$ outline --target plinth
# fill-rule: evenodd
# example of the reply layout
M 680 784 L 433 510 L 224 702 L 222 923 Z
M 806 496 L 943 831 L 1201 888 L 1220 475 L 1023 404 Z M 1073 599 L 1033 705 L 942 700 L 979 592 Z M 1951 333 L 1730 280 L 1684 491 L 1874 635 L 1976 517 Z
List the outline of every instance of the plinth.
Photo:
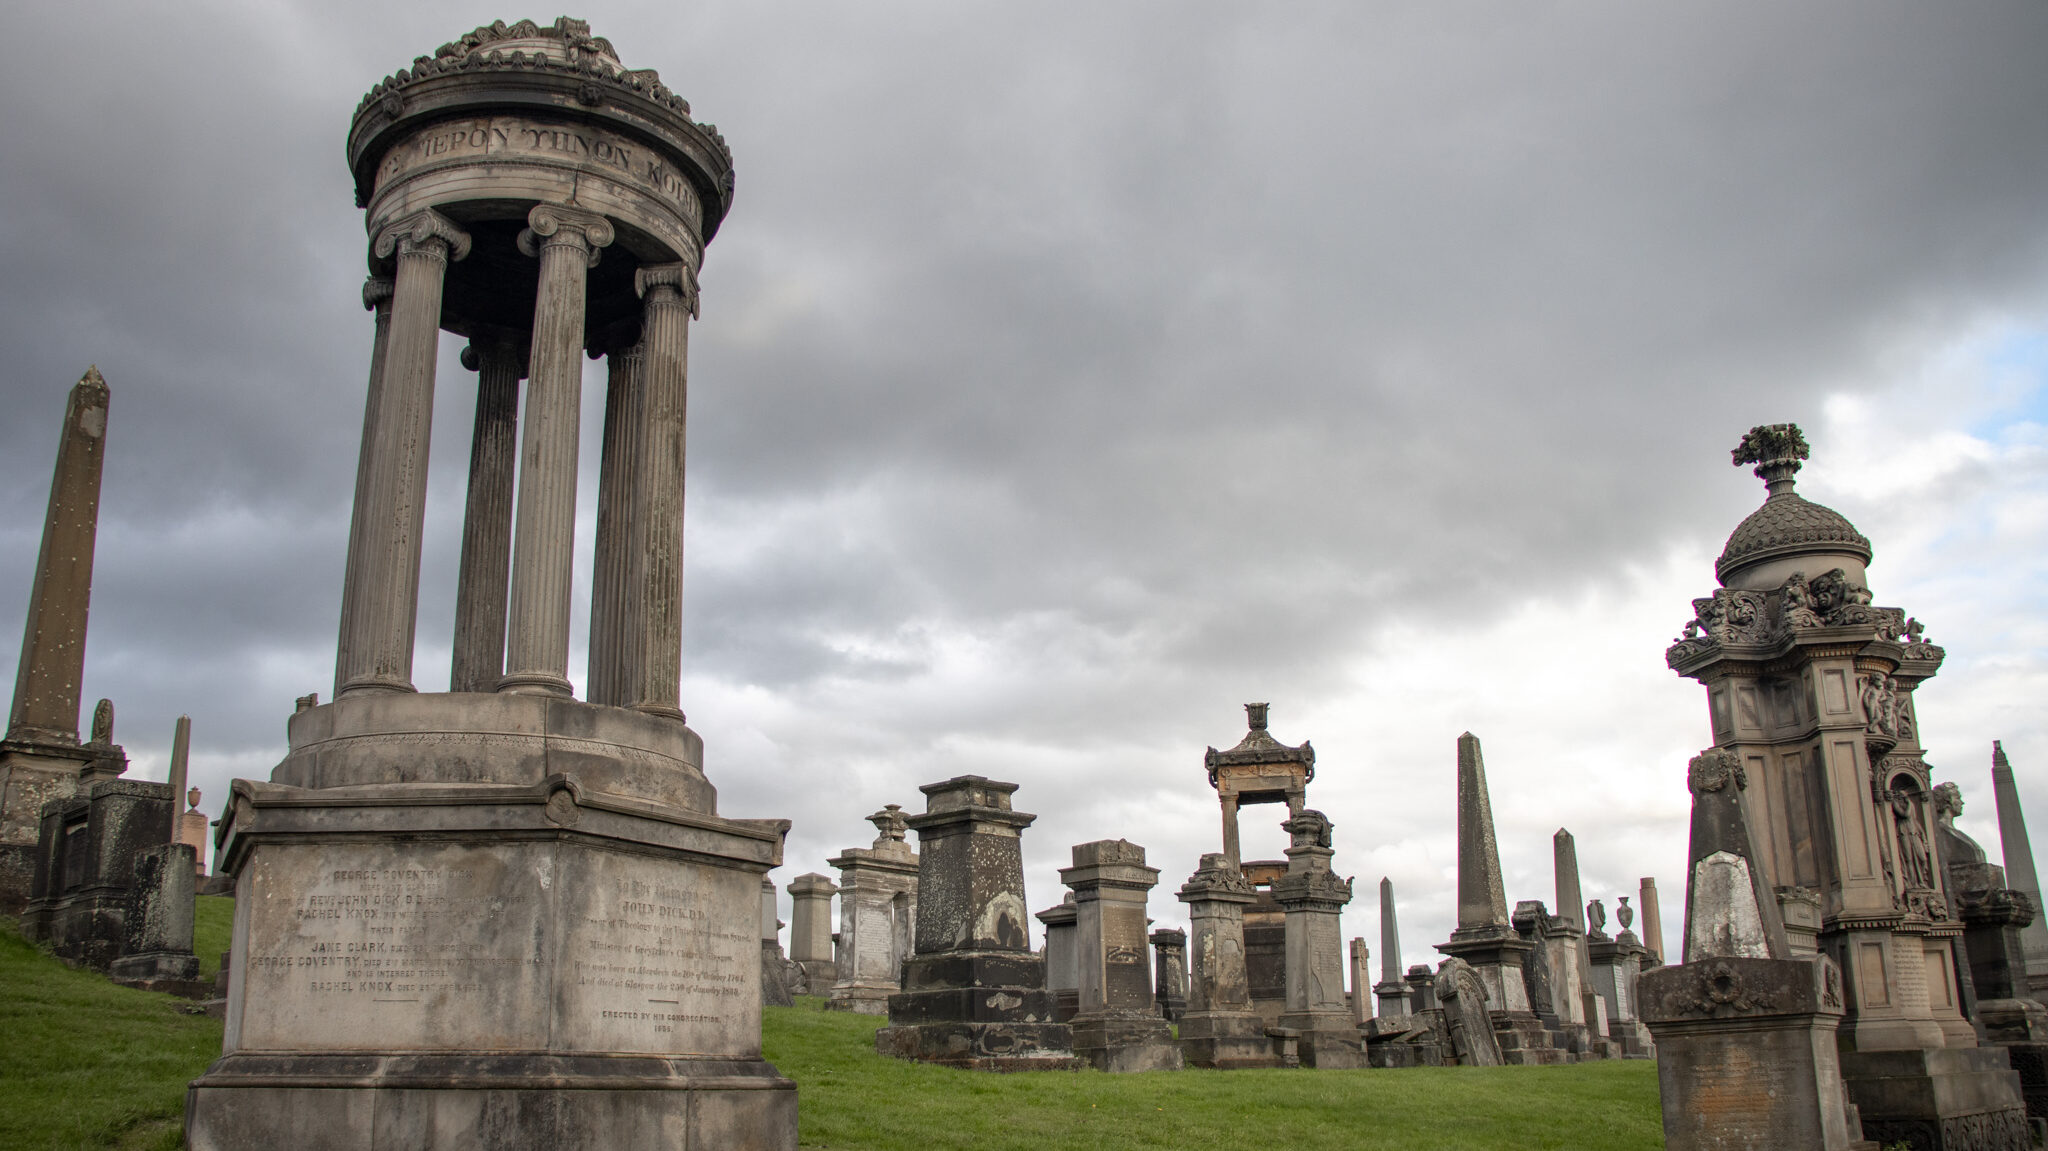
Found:
M 285 1146 L 300 1151 L 345 1147 L 794 1148 L 796 1087 L 761 1058 L 758 917 L 760 876 L 779 862 L 786 821 L 719 819 L 695 734 L 674 719 L 538 695 L 361 695 L 299 713 L 291 723 L 291 751 L 268 783 L 237 780 L 218 840 L 223 870 L 235 875 L 234 978 L 229 988 L 223 1056 L 189 1088 L 187 1139 L 193 1149 Z

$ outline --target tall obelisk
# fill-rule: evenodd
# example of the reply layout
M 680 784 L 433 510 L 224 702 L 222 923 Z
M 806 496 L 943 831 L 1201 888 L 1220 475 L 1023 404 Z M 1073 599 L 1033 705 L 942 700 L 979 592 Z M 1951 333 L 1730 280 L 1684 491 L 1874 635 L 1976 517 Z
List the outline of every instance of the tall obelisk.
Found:
M 2037 909 L 2034 920 L 2020 931 L 2027 986 L 2037 998 L 2048 991 L 2048 916 L 2042 912 L 2040 886 L 2012 769 L 1999 741 L 1994 740 L 1992 775 L 2007 885 L 2012 889 L 2022 891 Z
M 0 909 L 16 913 L 28 896 L 40 809 L 45 802 L 73 794 L 80 770 L 92 761 L 95 753 L 80 746 L 78 725 L 90 591 L 110 392 L 95 366 L 71 389 L 58 448 L 43 537 L 33 582 L 9 727 L 0 747 Z

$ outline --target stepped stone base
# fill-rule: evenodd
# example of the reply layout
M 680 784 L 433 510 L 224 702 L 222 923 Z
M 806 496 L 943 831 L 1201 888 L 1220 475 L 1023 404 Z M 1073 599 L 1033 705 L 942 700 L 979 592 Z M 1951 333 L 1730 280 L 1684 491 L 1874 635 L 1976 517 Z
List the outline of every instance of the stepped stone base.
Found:
M 1842 1053 L 1839 1061 L 1850 1098 L 1860 1111 L 1864 1136 L 1884 1147 L 1904 1142 L 1917 1151 L 2026 1151 L 2034 1145 L 2022 1099 L 2020 1076 L 2012 1070 L 2005 1049 L 1996 1047 Z
M 1186 1066 L 1213 1069 L 1244 1069 L 1277 1067 L 1279 1062 L 1263 1019 L 1255 1013 L 1198 1012 L 1182 1018 L 1178 1043 Z
M 1183 1069 L 1183 1057 L 1165 1020 L 1159 1016 L 1133 1017 L 1079 1015 L 1070 1024 L 1073 1054 L 1079 1059 L 1098 1070 L 1118 1073 Z

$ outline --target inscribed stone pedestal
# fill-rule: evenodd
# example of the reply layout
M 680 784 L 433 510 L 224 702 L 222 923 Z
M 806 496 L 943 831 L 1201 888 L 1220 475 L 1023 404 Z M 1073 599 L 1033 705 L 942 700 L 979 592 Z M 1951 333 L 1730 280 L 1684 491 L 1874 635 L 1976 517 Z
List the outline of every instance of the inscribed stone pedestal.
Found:
M 919 869 L 914 953 L 905 966 L 904 990 L 888 998 L 889 1026 L 876 1032 L 876 1049 L 884 1055 L 971 1069 L 1007 1071 L 1074 1067 L 1069 1027 L 1053 1021 L 1052 997 L 1045 989 L 1044 960 L 1029 949 L 1020 835 L 1037 817 L 1013 810 L 1011 797 L 1017 785 L 969 775 L 920 787 L 927 797 L 927 811 L 906 821 L 919 835 Z
M 1280 1028 L 1299 1032 L 1299 1054 L 1303 1066 L 1326 1068 L 1364 1067 L 1360 1035 L 1345 1002 L 1340 916 L 1342 907 L 1351 901 L 1351 883 L 1331 872 L 1332 823 L 1318 811 L 1305 809 L 1281 825 L 1291 837 L 1288 873 L 1274 882 L 1273 896 L 1286 913 L 1286 1008 L 1279 1021 Z
M 2021 892 L 2037 909 L 2043 907 L 2038 877 L 2014 774 L 2000 741 L 1994 740 L 1992 775 L 2006 880 L 2010 889 Z M 2034 921 L 2022 929 L 2027 986 L 2031 995 L 2038 999 L 2048 994 L 2048 921 L 2038 914 Z
M 870 848 L 849 848 L 827 862 L 840 871 L 840 926 L 837 954 L 839 976 L 830 993 L 827 1009 L 879 1015 L 886 1013 L 888 996 L 900 990 L 901 967 L 909 956 L 916 909 L 918 856 L 905 840 L 907 824 L 899 805 L 890 804 L 868 818 L 879 831 Z
M 94 755 L 79 746 L 79 715 L 98 508 L 110 392 L 96 368 L 90 368 L 69 394 L 55 463 L 42 541 L 34 573 L 9 725 L 0 747 L 0 913 L 18 913 L 29 896 L 42 810 L 46 803 L 71 797 Z
M 1176 894 L 1187 905 L 1190 917 L 1188 1009 L 1180 1023 L 1179 1040 L 1186 1065 L 1197 1067 L 1227 1069 L 1278 1065 L 1261 1016 L 1252 1008 L 1243 939 L 1243 911 L 1257 896 L 1235 861 L 1222 852 L 1203 854 L 1200 867 Z
M 1078 982 L 1077 1011 L 1071 1022 L 1073 1054 L 1099 1070 L 1116 1072 L 1178 1070 L 1183 1062 L 1168 1023 L 1157 1011 L 1149 962 L 1146 909 L 1147 895 L 1157 881 L 1158 870 L 1146 865 L 1144 848 L 1120 839 L 1077 844 L 1072 851 L 1073 867 L 1061 869 L 1061 880 L 1075 892 L 1077 915 L 1075 938 Z
M 1873 545 L 1848 519 L 1796 492 L 1796 474 L 1811 451 L 1795 424 L 1753 426 L 1730 458 L 1764 480 L 1768 496 L 1731 534 L 1713 570 L 1719 586 L 1692 601 L 1692 617 L 1665 653 L 1667 666 L 1703 688 L 1714 748 L 1750 777 L 1744 800 L 1756 850 L 1724 849 L 1745 861 L 1770 943 L 1792 943 L 1782 923 L 1793 908 L 1819 911 L 1800 931 L 1841 966 L 1840 1070 L 1867 1136 L 1883 1144 L 1907 1140 L 1921 1151 L 2015 1151 L 2027 1143 L 2017 1082 L 1998 1083 L 2004 1053 L 1979 1050 L 1975 1029 L 1962 1013 L 1958 941 L 1963 927 L 1932 854 L 1934 819 L 1917 690 L 1938 673 L 1946 654 L 1902 608 L 1878 606 L 1868 580 Z M 1693 865 L 1714 853 L 1695 844 Z

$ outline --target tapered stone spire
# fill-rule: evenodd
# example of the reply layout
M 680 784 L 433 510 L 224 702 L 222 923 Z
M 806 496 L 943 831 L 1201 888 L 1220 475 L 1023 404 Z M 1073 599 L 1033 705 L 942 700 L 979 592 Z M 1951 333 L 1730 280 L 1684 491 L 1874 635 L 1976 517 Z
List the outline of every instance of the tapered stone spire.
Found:
M 43 538 L 35 571 L 7 739 L 77 745 L 78 723 L 97 520 L 109 406 L 109 389 L 96 367 L 91 367 L 70 392 L 55 465 Z
M 2012 889 L 2023 892 L 2037 909 L 2042 907 L 2039 882 L 2013 772 L 2000 741 L 1994 740 L 1992 774 L 2007 885 Z M 2028 985 L 2036 996 L 2048 990 L 2048 915 L 2038 914 L 2020 933 Z
M 1403 973 L 1396 906 L 1393 889 L 1390 878 L 1383 877 L 1379 886 L 1379 907 L 1382 945 L 1381 949 L 1382 971 L 1381 977 L 1383 982 L 1396 983 L 1403 981 Z
M 1570 921 L 1583 938 L 1586 926 L 1584 916 L 1585 901 L 1582 894 L 1574 836 L 1566 829 L 1560 828 L 1553 836 L 1555 890 L 1559 915 Z M 1592 974 L 1588 951 L 1583 942 L 1575 949 L 1582 988 L 1592 988 Z
M 1468 732 L 1461 735 L 1458 742 L 1458 815 L 1459 911 L 1458 932 L 1494 928 L 1511 929 L 1479 738 Z

